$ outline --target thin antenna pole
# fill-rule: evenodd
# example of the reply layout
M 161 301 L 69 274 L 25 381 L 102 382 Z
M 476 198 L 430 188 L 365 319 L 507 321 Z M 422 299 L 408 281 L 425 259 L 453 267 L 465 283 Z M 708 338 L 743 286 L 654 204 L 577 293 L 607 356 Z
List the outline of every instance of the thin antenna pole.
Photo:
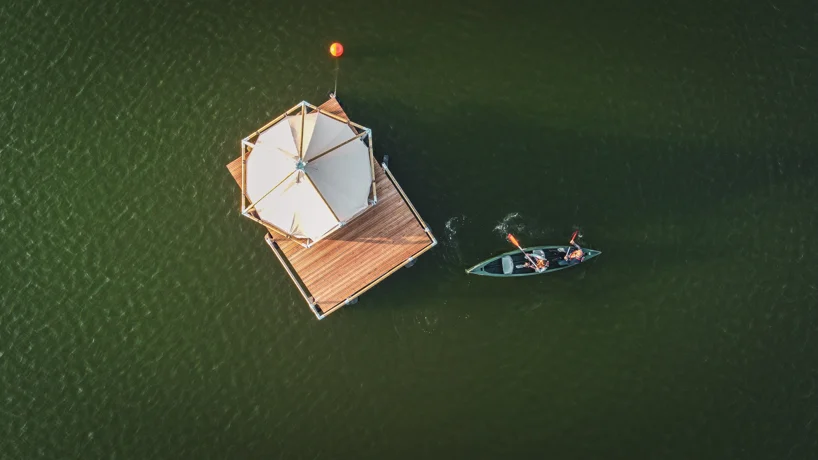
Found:
M 339 70 L 339 65 L 340 59 L 336 58 L 335 59 L 335 78 L 334 93 L 337 97 L 337 86 Z

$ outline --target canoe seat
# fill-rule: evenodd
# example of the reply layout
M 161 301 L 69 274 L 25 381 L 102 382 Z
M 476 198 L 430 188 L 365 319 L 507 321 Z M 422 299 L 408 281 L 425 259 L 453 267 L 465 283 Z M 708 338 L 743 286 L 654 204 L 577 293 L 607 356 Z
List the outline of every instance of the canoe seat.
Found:
M 504 256 L 501 260 L 502 262 L 503 274 L 509 274 L 513 273 L 514 269 L 514 264 L 512 259 L 511 256 Z

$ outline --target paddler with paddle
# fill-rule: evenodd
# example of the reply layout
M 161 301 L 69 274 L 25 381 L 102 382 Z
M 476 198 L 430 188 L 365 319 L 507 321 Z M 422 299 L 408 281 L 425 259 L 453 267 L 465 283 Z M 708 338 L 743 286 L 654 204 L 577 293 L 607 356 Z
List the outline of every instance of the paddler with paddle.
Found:
M 579 263 L 584 261 L 585 254 L 581 247 L 575 242 L 576 237 L 578 236 L 579 230 L 575 230 L 573 234 L 568 247 L 566 251 L 566 255 L 564 256 L 564 260 L 570 263 Z M 573 246 L 574 248 L 570 247 Z
M 521 246 L 517 240 L 510 232 L 507 236 L 507 240 L 521 251 L 525 257 L 527 261 L 524 265 L 524 267 L 531 269 L 539 273 L 544 272 L 549 266 L 549 261 L 543 257 L 533 253 L 534 259 L 527 253 L 523 250 Z

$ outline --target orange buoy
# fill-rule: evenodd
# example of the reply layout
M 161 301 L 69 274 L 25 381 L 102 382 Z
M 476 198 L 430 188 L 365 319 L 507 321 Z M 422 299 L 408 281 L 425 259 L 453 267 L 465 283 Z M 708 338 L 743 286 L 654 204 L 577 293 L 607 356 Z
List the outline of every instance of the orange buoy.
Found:
M 334 57 L 341 57 L 343 54 L 344 50 L 343 45 L 337 42 L 335 42 L 331 44 L 330 49 L 330 54 Z

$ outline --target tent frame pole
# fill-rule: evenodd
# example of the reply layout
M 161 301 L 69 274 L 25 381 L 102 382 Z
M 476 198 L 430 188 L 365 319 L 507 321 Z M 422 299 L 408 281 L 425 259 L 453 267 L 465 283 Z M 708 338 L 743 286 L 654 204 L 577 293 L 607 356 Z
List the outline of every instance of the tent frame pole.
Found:
M 338 145 L 319 154 L 309 160 L 309 162 L 313 162 L 326 155 L 346 145 L 353 141 L 361 138 L 367 135 L 367 131 L 364 131 Z
M 376 180 L 374 167 L 375 161 L 373 150 L 373 143 L 371 130 L 368 131 L 369 137 L 368 136 L 369 151 L 369 155 L 371 178 L 371 185 L 372 197 L 373 204 L 377 203 L 377 199 Z
M 299 170 L 294 170 L 286 176 L 277 184 L 260 198 L 254 202 L 248 207 L 241 212 L 245 213 L 250 211 L 250 210 L 254 209 L 257 204 L 271 193 L 285 181 L 291 176 Z
M 299 108 L 300 108 L 303 103 L 304 102 L 297 104 L 285 112 L 263 126 L 245 138 L 246 139 L 256 136 L 270 127 L 283 119 Z
M 341 221 L 324 196 L 315 184 L 307 174 L 304 174 L 304 176 L 322 200 L 324 204 L 325 204 L 327 208 L 332 214 L 336 221 L 336 222 L 340 223 Z
M 244 140 L 242 140 L 241 145 L 241 194 L 241 209 L 243 210 L 246 206 L 246 201 L 247 199 L 245 191 L 246 189 L 246 153 L 247 147 Z
M 301 130 L 299 134 L 300 145 L 299 146 L 299 160 L 303 160 L 304 157 L 303 146 L 304 130 L 306 110 L 306 105 L 305 107 L 306 102 L 302 102 L 301 111 L 301 115 L 302 121 L 301 126 Z

